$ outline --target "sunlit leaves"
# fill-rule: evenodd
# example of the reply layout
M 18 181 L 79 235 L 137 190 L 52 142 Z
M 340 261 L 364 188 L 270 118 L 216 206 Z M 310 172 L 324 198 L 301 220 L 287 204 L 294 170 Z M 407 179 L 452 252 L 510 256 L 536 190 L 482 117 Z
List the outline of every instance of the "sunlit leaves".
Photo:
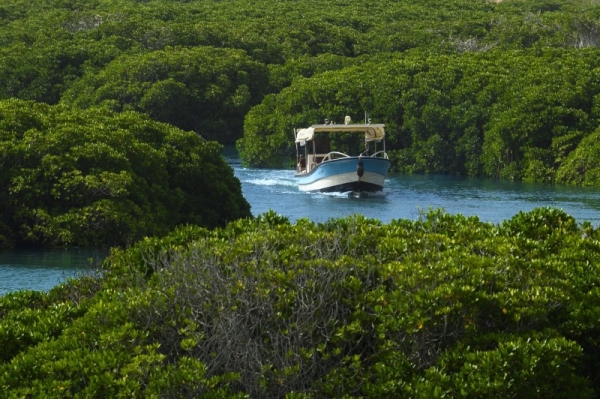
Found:
M 567 157 L 557 172 L 557 181 L 563 183 L 577 185 L 598 187 L 600 184 L 600 166 L 598 162 L 600 151 L 599 135 L 597 130 L 583 139 L 575 149 Z
M 289 161 L 291 129 L 300 123 L 316 123 L 327 113 L 331 119 L 362 115 L 367 111 L 390 127 L 390 149 L 395 171 L 469 174 L 555 183 L 555 174 L 567 156 L 598 124 L 597 106 L 591 103 L 598 92 L 596 49 L 598 45 L 597 3 L 509 2 L 422 1 L 415 3 L 387 1 L 366 5 L 359 1 L 323 3 L 319 1 L 287 2 L 154 2 L 46 2 L 34 6 L 15 0 L 3 3 L 0 15 L 0 98 L 16 97 L 54 104 L 60 101 L 83 108 L 101 104 L 112 109 L 141 111 L 156 119 L 228 144 L 245 135 L 249 138 L 239 146 L 246 164 L 279 166 Z M 250 108 L 292 84 L 294 79 L 342 69 L 372 61 L 360 74 L 362 83 L 336 74 L 308 81 L 310 86 L 339 85 L 319 93 L 300 93 L 291 107 L 278 106 L 281 122 L 256 117 L 243 128 L 243 121 Z M 257 139 L 253 124 L 266 131 L 265 157 L 250 148 Z M 396 58 L 416 66 L 415 74 L 390 66 Z M 294 91 L 311 90 L 296 85 Z
M 598 295 L 587 291 L 598 283 L 595 272 L 600 254 L 594 240 L 585 238 L 573 218 L 558 209 L 540 209 L 520 214 L 498 227 L 475 219 L 431 210 L 414 221 L 398 220 L 386 225 L 357 215 L 320 224 L 301 219 L 295 226 L 271 213 L 252 221 L 239 221 L 222 230 L 210 231 L 192 245 L 175 246 L 172 240 L 186 235 L 185 228 L 174 233 L 169 241 L 143 242 L 131 254 L 135 273 L 153 271 L 151 282 L 168 294 L 176 313 L 147 314 L 185 329 L 185 337 L 194 336 L 197 347 L 184 349 L 187 354 L 193 353 L 207 365 L 208 375 L 223 368 L 237 373 L 246 393 L 265 395 L 269 392 L 282 393 L 280 383 L 298 391 L 369 395 L 380 391 L 390 395 L 429 395 L 437 392 L 497 395 L 535 391 L 556 392 L 577 388 L 583 397 L 589 394 L 577 365 L 583 361 L 585 349 L 598 339 L 591 321 L 598 311 L 594 305 L 584 312 L 581 303 L 592 303 Z M 158 327 L 157 338 L 175 352 L 178 339 L 188 339 Z M 127 252 L 118 257 L 118 275 L 125 275 Z M 146 267 L 139 263 L 138 250 L 145 251 Z M 348 383 L 350 374 L 360 379 L 354 384 Z M 231 350 L 241 354 L 229 362 Z M 591 352 L 589 362 L 598 361 Z M 534 386 L 526 382 L 535 377 Z M 509 387 L 499 381 L 510 381 Z
M 386 224 L 357 215 L 316 224 L 304 218 L 294 224 L 273 212 L 233 223 L 222 229 L 208 230 L 193 226 L 178 229 L 164 239 L 148 238 L 127 249 L 115 250 L 104 265 L 103 289 L 93 288 L 94 296 L 58 304 L 52 301 L 80 295 L 87 282 L 59 287 L 46 296 L 24 293 L 0 299 L 1 383 L 10 394 L 35 393 L 40 395 L 66 388 L 73 394 L 146 395 L 178 392 L 181 396 L 230 395 L 310 397 L 339 396 L 528 396 L 562 397 L 565 392 L 576 392 L 578 397 L 591 397 L 599 387 L 592 381 L 598 370 L 598 316 L 600 246 L 590 225 L 579 226 L 572 217 L 559 210 L 549 208 L 523 213 L 499 226 L 433 209 L 414 220 L 395 220 Z

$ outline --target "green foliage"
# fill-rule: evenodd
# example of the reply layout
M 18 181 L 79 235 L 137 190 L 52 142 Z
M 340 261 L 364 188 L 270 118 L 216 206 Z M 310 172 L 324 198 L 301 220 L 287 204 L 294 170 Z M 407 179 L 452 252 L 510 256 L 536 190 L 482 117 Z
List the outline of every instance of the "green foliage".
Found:
M 387 124 L 390 140 L 387 147 L 397 172 L 478 175 L 535 182 L 598 185 L 593 167 L 586 167 L 573 152 L 599 126 L 598 97 L 600 90 L 598 57 L 600 8 L 596 2 L 578 1 L 566 3 L 553 0 L 486 2 L 423 0 L 415 2 L 384 0 L 378 2 L 305 0 L 300 2 L 242 1 L 231 2 L 173 1 L 42 1 L 32 5 L 20 0 L 5 0 L 0 9 L 0 99 L 18 98 L 52 104 L 63 103 L 82 108 L 103 105 L 115 110 L 135 110 L 185 130 L 193 130 L 204 137 L 228 144 L 242 138 L 238 145 L 245 164 L 256 166 L 287 166 L 291 161 L 292 128 L 320 122 L 324 118 L 342 120 L 347 113 L 357 120 L 368 110 L 374 119 Z M 569 172 L 571 164 L 586 171 L 583 178 Z
M 445 173 L 479 175 L 536 182 L 554 183 L 560 169 L 560 181 L 596 185 L 593 166 L 572 167 L 575 157 L 574 149 L 595 130 L 599 122 L 595 97 L 600 91 L 599 69 L 600 59 L 595 51 L 565 49 L 505 52 L 469 53 L 458 56 L 423 56 L 422 52 L 406 52 L 402 56 L 379 54 L 355 65 L 294 80 L 291 86 L 274 95 L 268 96 L 246 116 L 244 137 L 237 142 L 244 163 L 256 166 L 276 166 L 294 153 L 291 130 L 320 122 L 326 118 L 339 122 L 346 114 L 357 118 L 368 109 L 373 120 L 387 124 L 388 149 L 396 171 L 410 173 Z M 594 151 L 587 144 L 585 152 Z
M 250 216 L 249 206 L 242 196 L 240 185 L 220 154 L 221 148 L 217 143 L 204 141 L 194 133 L 186 133 L 170 126 L 154 122 L 140 114 L 129 112 L 115 114 L 104 109 L 77 111 L 28 102 L 9 100 L 0 103 L 0 160 L 1 164 L 0 183 L 4 189 L 1 194 L 2 222 L 10 230 L 6 238 L 18 245 L 49 245 L 110 246 L 127 244 L 149 235 L 163 235 L 179 224 L 192 223 L 207 227 L 223 226 L 229 220 Z
M 220 155 L 220 146 L 152 119 L 228 143 L 241 136 L 238 147 L 246 165 L 279 166 L 289 161 L 294 128 L 349 115 L 359 121 L 365 111 L 388 127 L 388 148 L 398 172 L 453 173 L 546 182 L 598 186 L 597 138 L 600 59 L 597 53 L 600 10 L 595 2 L 480 2 L 423 0 L 418 2 L 280 2 L 40 1 L 5 0 L 0 7 L 0 132 L 0 245 L 137 245 L 112 252 L 103 274 L 70 281 L 48 293 L 21 292 L 0 297 L 0 389 L 8 397 L 67 397 L 72 396 L 275 397 L 372 396 L 376 397 L 487 396 L 598 396 L 600 303 L 598 230 L 552 208 L 522 213 L 498 226 L 438 211 L 425 212 L 417 221 L 396 220 L 386 225 L 358 216 L 316 224 L 304 219 L 294 223 L 271 212 L 252 220 L 238 183 Z
M 23 292 L 0 297 L 0 328 L 3 352 L 0 361 L 0 385 L 8 396 L 37 396 L 314 397 L 467 397 L 596 396 L 600 389 L 594 378 L 600 370 L 598 318 L 600 314 L 600 248 L 597 231 L 587 224 L 581 226 L 561 210 L 546 208 L 520 214 L 498 226 L 432 209 L 413 221 L 395 220 L 387 224 L 357 215 L 318 224 L 303 218 L 294 223 L 272 212 L 213 230 L 190 226 L 180 228 L 163 239 L 144 239 L 128 249 L 113 251 L 105 263 L 104 274 L 94 282 L 69 283 L 45 294 Z M 82 296 L 81 287 L 92 287 L 93 295 Z
M 244 127 L 244 137 L 236 143 L 242 160 L 249 165 L 260 166 L 274 166 L 281 165 L 282 160 L 289 160 L 294 152 L 293 140 L 294 136 L 293 129 L 305 127 L 315 123 L 321 123 L 326 119 L 339 122 L 343 121 L 345 115 L 350 115 L 355 118 L 366 110 L 372 110 L 371 115 L 375 121 L 379 121 L 385 117 L 388 121 L 401 119 L 402 109 L 397 107 L 397 94 L 403 91 L 410 82 L 401 74 L 414 66 L 387 56 L 380 56 L 386 63 L 377 63 L 369 62 L 335 71 L 314 75 L 310 79 L 297 78 L 290 87 L 283 90 L 278 94 L 265 97 L 263 103 L 255 107 L 247 114 Z M 395 124 L 387 124 L 393 132 Z M 392 114 L 382 115 L 384 110 Z
M 411 390 L 411 394 L 418 397 L 435 397 L 444 395 L 493 398 L 516 397 L 529 397 L 562 398 L 566 393 L 580 397 L 591 397 L 591 393 L 584 378 L 577 376 L 573 360 L 581 357 L 581 348 L 575 343 L 560 337 L 551 339 L 551 334 L 533 334 L 527 337 L 502 337 L 497 344 L 497 348 L 484 351 L 473 351 L 469 348 L 460 346 L 444 354 L 439 362 L 439 366 L 427 370 L 424 380 L 418 381 Z M 556 390 L 554 386 L 561 386 L 561 390 Z M 557 379 L 550 383 L 547 378 Z
M 85 307 L 79 306 L 69 301 L 56 301 L 45 293 L 26 291 L 11 293 L 0 297 L 0 340 L 1 344 L 0 355 L 0 363 L 8 362 L 19 353 L 24 351 L 29 347 L 34 346 L 41 342 L 46 342 L 60 335 L 66 327 L 70 325 L 74 319 L 85 313 Z
M 553 208 L 521 213 L 498 226 L 438 211 L 426 212 L 415 221 L 397 220 L 387 224 L 357 216 L 316 224 L 304 219 L 293 224 L 272 212 L 249 220 L 249 207 L 215 143 L 203 142 L 196 133 L 228 143 L 244 134 L 237 144 L 246 165 L 282 166 L 291 160 L 293 129 L 350 115 L 358 121 L 367 110 L 374 121 L 387 123 L 388 149 L 397 172 L 479 175 L 537 182 L 598 186 L 598 130 L 600 111 L 599 5 L 595 2 L 542 0 L 490 2 L 422 0 L 415 2 L 307 1 L 121 1 L 3 0 L 0 10 L 0 245 L 136 245 L 112 252 L 103 274 L 70 281 L 47 294 L 24 292 L 0 297 L 0 392 L 7 397 L 351 397 L 530 397 L 599 396 L 600 231 Z
M 575 150 L 568 154 L 567 158 L 558 170 L 556 180 L 561 183 L 565 184 L 598 187 L 600 185 L 600 168 L 598 161 L 600 154 L 600 130 L 596 131 L 583 139 L 581 141 Z
M 529 212 L 520 212 L 511 219 L 502 223 L 501 230 L 507 236 L 519 237 L 521 236 L 531 240 L 547 241 L 551 236 L 556 235 L 560 236 L 565 233 L 575 234 L 580 230 L 574 218 L 561 210 L 553 208 L 539 208 Z
M 91 106 L 106 105 L 118 111 L 129 109 L 145 113 L 155 120 L 169 123 L 184 130 L 194 130 L 205 138 L 228 142 L 241 134 L 241 122 L 248 109 L 260 98 L 267 85 L 266 68 L 250 59 L 245 53 L 239 50 L 217 49 L 210 47 L 196 47 L 192 49 L 180 48 L 170 48 L 141 55 L 125 56 L 116 59 L 99 72 L 86 75 L 75 83 L 71 89 L 64 93 L 63 101 L 81 108 L 87 108 Z

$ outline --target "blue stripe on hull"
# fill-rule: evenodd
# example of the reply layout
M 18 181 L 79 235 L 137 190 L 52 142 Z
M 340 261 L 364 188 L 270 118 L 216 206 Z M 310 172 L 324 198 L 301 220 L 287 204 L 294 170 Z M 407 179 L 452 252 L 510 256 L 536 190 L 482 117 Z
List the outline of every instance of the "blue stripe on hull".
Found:
M 348 157 L 325 162 L 319 165 L 310 173 L 306 175 L 297 175 L 299 188 L 303 191 L 333 192 L 356 191 L 381 191 L 391 163 L 388 159 L 364 157 L 361 158 L 364 166 L 364 174 L 360 181 L 356 172 L 359 157 Z

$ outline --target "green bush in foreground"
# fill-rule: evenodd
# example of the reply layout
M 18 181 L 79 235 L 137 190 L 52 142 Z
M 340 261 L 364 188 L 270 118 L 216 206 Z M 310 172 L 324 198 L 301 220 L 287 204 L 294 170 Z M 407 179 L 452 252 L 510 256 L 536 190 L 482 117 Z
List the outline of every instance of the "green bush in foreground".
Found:
M 0 347 L 5 349 L 0 360 L 0 389 L 9 397 L 140 396 L 173 397 L 529 397 L 594 397 L 600 393 L 595 377 L 600 370 L 599 344 L 600 294 L 600 244 L 598 231 L 587 223 L 581 225 L 562 211 L 548 208 L 520 214 L 499 225 L 433 210 L 414 221 L 395 220 L 387 224 L 358 215 L 317 224 L 304 219 L 293 223 L 271 212 L 252 220 L 240 220 L 213 231 L 197 227 L 180 228 L 164 239 L 146 239 L 127 250 L 115 250 L 107 260 L 105 274 L 95 283 L 73 281 L 46 294 L 18 293 L 0 298 Z M 28 331 L 29 340 L 20 339 L 18 331 Z

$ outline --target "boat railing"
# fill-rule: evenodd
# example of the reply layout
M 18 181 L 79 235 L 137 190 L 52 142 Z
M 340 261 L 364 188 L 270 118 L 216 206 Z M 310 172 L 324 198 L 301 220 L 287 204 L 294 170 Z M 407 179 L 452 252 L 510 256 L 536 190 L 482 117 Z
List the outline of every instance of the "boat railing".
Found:
M 375 153 L 370 156 L 372 157 L 381 157 L 385 159 L 389 159 L 389 158 L 386 152 L 382 150 L 382 151 L 375 152 Z
M 323 162 L 324 158 L 328 156 L 328 154 L 326 153 L 319 153 L 315 154 L 308 154 L 306 166 L 305 172 L 308 173 L 315 169 L 317 165 L 318 165 L 322 162 Z M 301 170 L 304 168 L 298 168 Z
M 346 154 L 341 152 L 333 151 L 331 152 L 330 152 L 323 158 L 321 162 L 323 162 L 339 158 L 349 157 L 350 156 Z

